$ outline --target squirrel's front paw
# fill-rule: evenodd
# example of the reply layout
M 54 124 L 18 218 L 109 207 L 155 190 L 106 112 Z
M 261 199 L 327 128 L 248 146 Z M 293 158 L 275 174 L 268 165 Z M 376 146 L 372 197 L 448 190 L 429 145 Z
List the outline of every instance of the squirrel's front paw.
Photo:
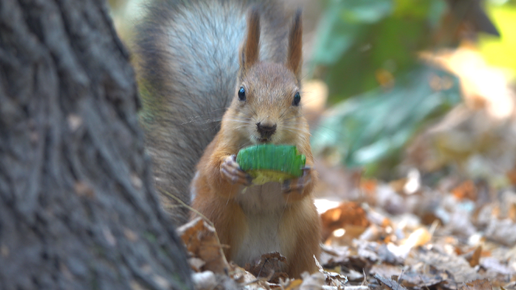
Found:
M 295 193 L 302 194 L 305 187 L 312 181 L 311 174 L 311 169 L 310 167 L 306 167 L 304 168 L 303 169 L 303 173 L 301 177 L 284 181 L 282 185 L 283 192 L 285 193 L 289 193 L 293 192 Z
M 236 161 L 236 155 L 230 155 L 225 158 L 221 165 L 220 170 L 223 177 L 230 182 L 234 184 L 250 185 L 252 181 L 252 177 L 248 174 L 243 171 L 240 167 Z

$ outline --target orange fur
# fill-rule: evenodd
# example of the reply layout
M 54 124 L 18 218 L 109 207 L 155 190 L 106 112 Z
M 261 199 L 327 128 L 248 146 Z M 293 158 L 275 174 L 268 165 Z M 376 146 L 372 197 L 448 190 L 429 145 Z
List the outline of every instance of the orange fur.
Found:
M 275 192 L 264 192 L 265 187 L 248 188 L 251 192 L 242 192 L 244 185 L 234 183 L 223 174 L 221 168 L 228 156 L 236 155 L 241 148 L 261 143 L 257 123 L 277 125 L 277 129 L 267 142 L 275 144 L 286 144 L 295 145 L 301 153 L 306 156 L 306 165 L 312 168 L 314 163 L 310 145 L 308 126 L 299 106 L 293 103 L 294 96 L 300 89 L 301 45 L 301 22 L 299 13 L 295 16 L 289 40 L 287 63 L 283 64 L 260 62 L 258 54 L 259 40 L 259 16 L 255 10 L 251 10 L 248 19 L 248 35 L 241 49 L 240 62 L 240 72 L 233 102 L 224 115 L 221 124 L 221 129 L 205 151 L 197 167 L 197 175 L 192 184 L 195 197 L 192 205 L 214 223 L 221 242 L 230 246 L 225 253 L 229 260 L 250 256 L 254 259 L 259 258 L 245 253 L 254 253 L 252 249 L 244 248 L 249 244 L 270 244 L 271 249 L 277 247 L 287 259 L 286 270 L 290 277 L 299 277 L 303 271 L 316 272 L 313 256 L 319 256 L 320 226 L 319 217 L 313 204 L 311 194 L 317 176 L 314 170 L 310 170 L 301 180 L 306 182 L 300 193 L 294 191 L 287 193 L 278 186 L 270 186 Z M 255 230 L 248 227 L 254 222 L 260 231 L 265 227 L 274 234 L 257 237 L 262 241 L 249 241 L 250 231 Z M 245 88 L 246 97 L 245 101 L 239 100 L 238 93 L 240 87 Z M 254 218 L 264 216 L 263 221 L 249 221 L 250 215 Z M 269 214 L 278 216 L 278 221 L 265 217 Z M 290 180 L 295 185 L 300 179 Z M 278 245 L 266 239 L 277 240 Z M 252 204 L 256 199 L 261 204 Z M 271 224 L 263 224 L 272 220 Z
M 292 70 L 298 79 L 299 81 L 300 77 L 302 58 L 302 29 L 301 12 L 302 11 L 298 10 L 295 15 L 293 21 L 293 26 L 290 32 L 289 37 L 289 44 L 287 60 L 287 67 Z
M 260 30 L 260 18 L 257 9 L 253 8 L 248 12 L 247 23 L 247 37 L 244 45 L 241 50 L 240 62 L 241 62 L 243 68 L 248 69 L 254 65 L 259 59 L 259 52 Z

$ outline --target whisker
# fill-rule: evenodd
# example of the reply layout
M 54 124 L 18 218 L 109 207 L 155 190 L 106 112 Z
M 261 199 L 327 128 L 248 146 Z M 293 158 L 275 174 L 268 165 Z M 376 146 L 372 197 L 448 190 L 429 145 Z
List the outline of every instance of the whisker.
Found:
M 234 129 L 238 129 L 248 127 L 244 125 L 239 125 L 241 126 L 236 126 L 232 128 Z
M 283 120 L 283 121 L 287 121 L 295 119 L 298 119 L 298 116 L 294 116 L 284 119 Z
M 250 120 L 243 119 L 239 119 L 229 118 L 230 119 L 226 119 L 230 121 L 243 123 L 250 124 Z
M 249 122 L 236 120 L 228 120 L 235 123 L 249 124 Z
M 299 128 L 283 126 L 283 129 L 288 132 L 295 133 L 301 133 L 310 135 L 310 131 L 306 129 L 302 128 L 303 129 Z
M 309 129 L 304 127 L 295 126 L 283 125 L 283 128 L 286 128 L 299 131 L 309 131 Z
M 281 119 L 289 110 L 289 108 L 285 108 L 287 109 L 284 109 L 281 113 L 279 118 Z
M 206 124 L 220 122 L 221 120 L 221 118 L 217 118 L 211 119 L 207 118 L 209 119 L 197 120 L 193 120 L 191 119 L 180 124 L 180 125 L 195 124 L 193 123 L 200 124 Z

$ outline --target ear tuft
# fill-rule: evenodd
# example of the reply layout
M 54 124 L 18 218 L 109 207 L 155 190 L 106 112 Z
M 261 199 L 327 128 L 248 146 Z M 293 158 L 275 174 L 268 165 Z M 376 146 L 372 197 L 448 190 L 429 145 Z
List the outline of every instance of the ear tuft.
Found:
M 257 7 L 252 7 L 248 13 L 247 18 L 247 33 L 246 38 L 242 46 L 240 56 L 240 63 L 241 69 L 245 72 L 256 63 L 259 59 L 259 52 L 260 44 L 259 46 L 260 36 L 260 16 Z
M 292 25 L 289 36 L 288 50 L 287 61 L 286 65 L 295 75 L 299 82 L 301 74 L 302 56 L 302 28 L 301 9 L 298 9 L 295 13 L 293 20 Z

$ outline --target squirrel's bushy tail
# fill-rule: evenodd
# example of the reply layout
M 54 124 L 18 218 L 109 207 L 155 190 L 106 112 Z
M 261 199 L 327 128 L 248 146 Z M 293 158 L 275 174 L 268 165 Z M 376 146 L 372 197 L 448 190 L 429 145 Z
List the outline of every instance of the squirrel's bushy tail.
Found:
M 153 160 L 153 167 L 156 187 L 160 193 L 166 209 L 171 213 L 176 224 L 183 224 L 188 218 L 188 209 L 179 205 L 170 195 L 177 197 L 188 205 L 190 201 L 189 186 L 195 171 L 195 167 L 205 148 L 211 141 L 219 129 L 221 118 L 236 92 L 239 48 L 245 37 L 247 12 L 252 5 L 259 9 L 262 20 L 260 54 L 262 59 L 277 62 L 284 62 L 286 55 L 286 43 L 288 32 L 288 19 L 285 15 L 283 6 L 274 1 L 206 0 L 181 1 L 177 0 L 158 0 L 150 4 L 143 22 L 138 26 L 135 47 L 137 70 L 143 106 L 141 121 L 145 131 L 147 148 Z

